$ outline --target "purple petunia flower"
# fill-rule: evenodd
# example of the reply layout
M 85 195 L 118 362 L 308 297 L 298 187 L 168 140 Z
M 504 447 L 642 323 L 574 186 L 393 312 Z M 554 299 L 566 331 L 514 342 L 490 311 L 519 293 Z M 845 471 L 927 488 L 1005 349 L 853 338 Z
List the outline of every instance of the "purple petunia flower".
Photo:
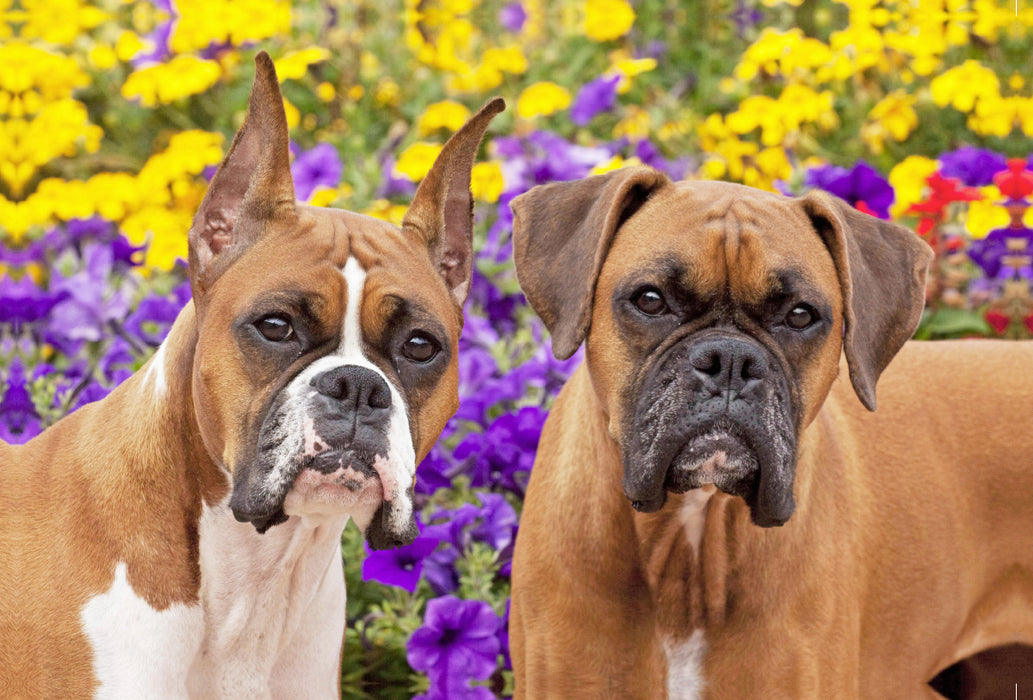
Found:
M 51 312 L 53 308 L 71 296 L 71 292 L 64 290 L 50 292 L 39 288 L 27 274 L 17 282 L 4 274 L 0 279 L 0 325 L 9 323 L 15 335 L 20 333 L 24 325 L 38 322 L 46 318 Z
M 585 126 L 599 113 L 611 110 L 616 102 L 617 86 L 620 81 L 620 75 L 611 76 L 601 75 L 581 87 L 571 108 L 571 119 L 577 126 Z
M 666 173 L 670 177 L 675 180 L 682 180 L 690 170 L 695 170 L 697 164 L 690 156 L 682 157 L 671 160 L 664 158 L 654 144 L 647 139 L 640 139 L 635 146 L 635 156 L 644 164 Z
M 863 161 L 859 161 L 851 170 L 830 165 L 814 167 L 807 171 L 804 182 L 809 186 L 820 188 L 841 198 L 862 211 L 868 210 L 875 215 L 884 219 L 889 218 L 889 208 L 893 203 L 895 195 L 892 187 L 876 170 Z
M 7 385 L 0 397 L 0 439 L 10 444 L 21 444 L 35 437 L 41 430 L 40 418 L 34 406 L 27 388 L 27 382 L 23 366 L 16 357 L 11 364 L 2 385 Z
M 470 474 L 472 487 L 501 487 L 519 495 L 525 492 L 540 434 L 547 412 L 537 406 L 525 406 L 515 413 L 504 414 L 495 419 L 484 433 L 470 433 L 456 446 L 453 455 L 457 463 L 464 464 L 463 471 Z
M 499 11 L 498 16 L 499 23 L 507 30 L 516 34 L 521 31 L 527 19 L 527 14 L 521 2 L 511 2 L 502 7 Z
M 385 584 L 399 587 L 411 593 L 415 591 L 421 575 L 424 559 L 438 547 L 439 540 L 428 537 L 419 536 L 410 544 L 393 549 L 372 551 L 367 548 L 367 554 L 362 569 L 363 580 L 374 580 Z
M 996 279 L 1023 279 L 1033 282 L 1033 230 L 1022 226 L 994 229 L 984 239 L 972 241 L 967 254 L 984 272 L 987 278 Z
M 462 600 L 450 595 L 428 601 L 423 625 L 415 631 L 407 644 L 407 659 L 412 668 L 427 673 L 432 685 L 431 692 L 427 697 L 468 697 L 472 689 L 469 684 L 471 680 L 484 680 L 490 677 L 497 667 L 500 645 L 497 632 L 501 621 L 488 604 L 478 600 Z
M 332 188 L 337 186 L 343 173 L 343 167 L 336 150 L 331 144 L 321 143 L 307 151 L 300 152 L 290 167 L 294 181 L 296 195 L 299 200 L 306 201 L 318 187 L 323 186 Z
M 1005 157 L 992 151 L 965 145 L 953 151 L 942 154 L 939 158 L 941 164 L 940 171 L 943 176 L 959 179 L 965 186 L 978 187 L 992 184 L 994 175 L 1007 169 Z
M 53 280 L 50 292 L 56 294 L 67 293 L 66 298 L 55 306 L 50 314 L 49 331 L 72 341 L 97 341 L 104 335 L 107 323 L 112 320 L 125 318 L 128 313 L 128 302 L 125 290 L 117 288 L 111 292 L 111 273 L 114 261 L 111 248 L 99 242 L 91 242 L 83 245 L 84 268 L 70 277 Z
M 741 38 L 744 38 L 748 30 L 757 25 L 763 18 L 763 14 L 746 0 L 736 0 L 735 9 L 729 14 L 729 18 L 735 22 L 737 35 Z
M 452 485 L 451 472 L 453 465 L 440 451 L 436 445 L 418 466 L 416 472 L 416 481 L 414 489 L 416 494 L 430 495 L 442 488 L 447 488 Z

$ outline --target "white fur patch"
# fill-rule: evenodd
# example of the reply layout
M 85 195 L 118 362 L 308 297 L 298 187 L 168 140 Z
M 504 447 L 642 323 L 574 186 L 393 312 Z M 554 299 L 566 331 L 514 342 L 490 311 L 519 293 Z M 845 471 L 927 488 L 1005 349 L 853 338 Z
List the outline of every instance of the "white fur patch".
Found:
M 710 485 L 687 491 L 678 515 L 683 523 L 688 541 L 692 547 L 697 560 L 700 554 L 700 546 L 704 530 L 705 522 L 710 499 L 716 491 L 715 487 Z
M 114 579 L 108 591 L 89 600 L 80 612 L 83 629 L 94 650 L 93 672 L 100 683 L 95 698 L 188 698 L 186 683 L 188 670 L 201 645 L 204 623 L 200 605 L 173 604 L 163 611 L 156 611 L 134 592 L 127 579 L 127 566 L 121 561 L 116 568 Z
M 145 386 L 151 386 L 155 396 L 159 398 L 165 397 L 168 392 L 165 364 L 165 352 L 166 344 L 164 341 L 150 360 L 145 375 Z
M 192 698 L 269 698 L 273 697 L 338 698 L 340 653 L 345 629 L 345 587 L 339 539 L 349 517 L 339 512 L 329 517 L 292 518 L 260 535 L 250 523 L 238 523 L 226 503 L 204 507 L 199 524 L 201 581 L 200 596 L 205 618 L 204 640 L 190 672 L 188 685 Z
M 676 642 L 668 639 L 664 645 L 668 663 L 667 680 L 668 700 L 699 700 L 705 685 L 702 672 L 702 660 L 707 646 L 702 629 L 696 629 L 686 641 Z

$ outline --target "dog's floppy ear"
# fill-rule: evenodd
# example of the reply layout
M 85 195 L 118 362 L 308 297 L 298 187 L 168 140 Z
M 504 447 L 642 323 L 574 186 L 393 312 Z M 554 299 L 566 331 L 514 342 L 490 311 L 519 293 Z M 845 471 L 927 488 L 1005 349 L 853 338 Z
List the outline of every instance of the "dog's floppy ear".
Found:
M 845 321 L 844 349 L 854 390 L 861 401 L 872 412 L 876 407 L 875 386 L 881 373 L 916 329 L 924 306 L 926 273 L 933 256 L 931 248 L 909 229 L 858 211 L 845 202 L 827 193 L 815 189 L 800 200 L 801 205 L 829 249 L 840 279 Z
M 479 145 L 493 117 L 505 109 L 505 101 L 496 97 L 487 103 L 448 140 L 426 176 L 420 184 L 401 226 L 427 243 L 431 258 L 458 304 L 462 305 L 468 293 L 471 279 L 473 258 L 473 201 L 470 189 L 471 172 Z
M 256 73 L 250 96 L 248 113 L 217 173 L 212 180 L 195 217 L 189 235 L 189 262 L 195 299 L 209 289 L 226 269 L 261 236 L 270 220 L 281 218 L 286 219 L 295 215 L 295 196 L 289 161 L 289 137 L 284 107 L 273 63 L 267 53 L 261 52 L 255 57 Z
M 596 282 L 616 231 L 646 200 L 652 193 L 670 182 L 665 174 L 648 167 L 630 167 L 574 181 L 552 183 L 536 187 L 512 201 L 514 258 L 518 280 L 531 305 L 544 322 L 552 337 L 553 352 L 560 360 L 570 357 L 584 340 L 591 325 L 591 310 Z

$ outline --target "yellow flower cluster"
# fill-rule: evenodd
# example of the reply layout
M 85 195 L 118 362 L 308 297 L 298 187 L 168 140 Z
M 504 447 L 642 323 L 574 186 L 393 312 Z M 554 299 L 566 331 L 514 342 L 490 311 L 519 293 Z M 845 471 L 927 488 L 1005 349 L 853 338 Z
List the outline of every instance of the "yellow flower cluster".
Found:
M 949 69 L 932 80 L 930 85 L 932 98 L 938 106 L 950 106 L 969 115 L 967 125 L 973 132 L 988 136 L 1008 136 L 1015 128 L 1019 128 L 1028 136 L 1033 136 L 1033 97 L 1012 96 L 1002 97 L 1000 81 L 994 72 L 975 61 L 970 60 L 959 66 Z M 1020 79 L 1016 84 L 1021 88 L 1023 83 Z
M 0 46 L 0 129 L 0 179 L 7 185 L 14 196 L 20 197 L 28 184 L 42 166 L 59 157 L 75 155 L 80 149 L 89 152 L 97 151 L 102 135 L 101 129 L 89 123 L 86 106 L 70 97 L 74 89 L 88 83 L 89 77 L 80 70 L 73 59 L 57 56 L 19 41 L 13 41 Z
M 449 73 L 446 87 L 455 92 L 482 92 L 493 89 L 502 83 L 505 74 L 519 75 L 527 71 L 528 64 L 524 53 L 514 41 L 500 45 L 491 45 L 468 17 L 478 3 L 473 0 L 407 0 L 404 17 L 406 44 L 419 61 Z
M 129 75 L 122 87 L 122 95 L 129 99 L 139 99 L 142 104 L 149 107 L 159 104 L 167 104 L 188 96 L 204 92 L 218 81 L 222 72 L 218 63 L 189 55 L 179 55 L 167 62 L 147 67 L 136 71 Z
M 199 176 L 205 167 L 217 164 L 222 158 L 222 135 L 193 130 L 173 134 L 166 149 L 150 157 L 138 174 L 122 173 L 100 173 L 84 181 L 49 178 L 40 182 L 33 193 L 22 202 L 9 202 L 0 197 L 0 218 L 17 241 L 32 225 L 45 225 L 53 221 L 88 217 L 98 214 L 118 224 L 135 244 L 151 241 L 144 264 L 170 270 L 177 257 L 185 257 L 187 232 L 193 215 L 203 196 L 206 186 Z
M 785 149 L 775 146 L 762 149 L 755 143 L 739 139 L 737 134 L 719 114 L 712 114 L 697 128 L 702 147 L 709 157 L 701 169 L 702 176 L 713 179 L 725 177 L 762 189 L 774 190 L 774 181 L 788 178 L 792 171 Z
M 230 43 L 238 45 L 251 41 L 258 41 L 290 32 L 291 17 L 289 0 L 176 0 L 175 4 L 178 17 L 170 42 L 171 49 L 177 53 L 189 53 L 203 50 L 213 43 Z

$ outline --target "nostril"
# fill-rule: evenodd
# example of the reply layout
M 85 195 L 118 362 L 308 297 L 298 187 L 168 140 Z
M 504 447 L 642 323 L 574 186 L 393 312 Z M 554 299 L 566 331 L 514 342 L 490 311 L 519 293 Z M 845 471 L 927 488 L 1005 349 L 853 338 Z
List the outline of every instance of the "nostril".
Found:
M 371 391 L 367 401 L 369 406 L 375 409 L 387 409 L 391 407 L 391 395 L 386 383 L 382 382 L 375 385 Z
M 712 352 L 704 352 L 694 355 L 691 360 L 692 366 L 699 372 L 711 377 L 716 377 L 722 372 L 722 364 L 719 352 L 710 351 Z
M 742 380 L 747 381 L 751 380 L 755 377 L 751 370 L 753 365 L 750 359 L 745 359 L 741 365 L 740 376 Z

